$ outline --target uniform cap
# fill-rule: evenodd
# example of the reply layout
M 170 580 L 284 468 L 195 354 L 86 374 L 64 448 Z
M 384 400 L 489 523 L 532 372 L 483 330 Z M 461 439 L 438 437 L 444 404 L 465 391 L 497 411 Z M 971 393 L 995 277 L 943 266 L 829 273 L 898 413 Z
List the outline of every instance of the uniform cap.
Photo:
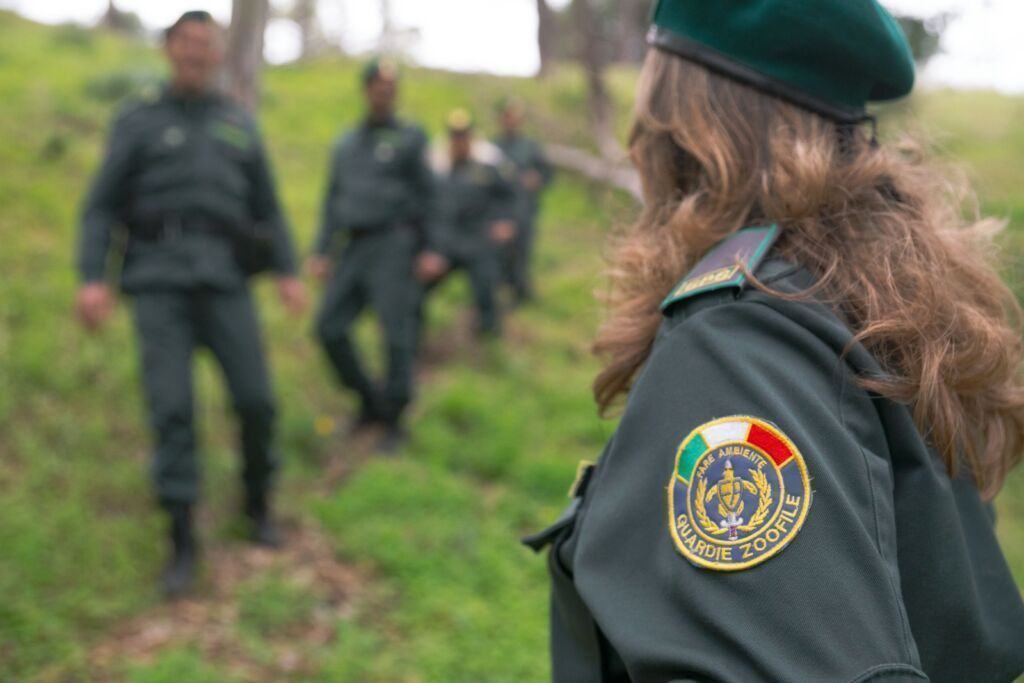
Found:
M 446 119 L 446 125 L 450 134 L 463 134 L 472 130 L 474 126 L 474 121 L 472 116 L 469 111 L 463 108 L 457 108 L 449 113 Z
M 899 23 L 875 0 L 664 0 L 656 0 L 652 12 L 652 25 L 648 35 L 650 45 L 702 64 L 713 70 L 842 123 L 865 120 L 867 102 L 897 99 L 908 94 L 913 88 L 915 73 L 912 51 Z

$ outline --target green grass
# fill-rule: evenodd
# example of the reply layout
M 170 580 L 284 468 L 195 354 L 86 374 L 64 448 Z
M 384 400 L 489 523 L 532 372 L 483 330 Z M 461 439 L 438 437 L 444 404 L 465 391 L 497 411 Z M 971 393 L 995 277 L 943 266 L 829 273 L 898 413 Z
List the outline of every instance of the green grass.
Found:
M 326 530 L 339 557 L 360 568 L 368 583 L 351 598 L 329 645 L 304 652 L 303 681 L 539 681 L 547 678 L 547 581 L 543 563 L 516 540 L 558 514 L 578 460 L 595 457 L 614 426 L 598 420 L 587 389 L 597 366 L 587 351 L 601 313 L 591 294 L 600 287 L 600 249 L 606 229 L 629 214 L 627 200 L 563 175 L 545 199 L 539 259 L 542 303 L 516 313 L 510 342 L 477 353 L 462 347 L 421 386 L 408 458 L 371 461 L 332 493 L 321 482 L 325 461 L 346 451 L 343 438 L 318 435 L 314 424 L 323 415 L 343 419 L 351 402 L 333 387 L 308 325 L 287 320 L 266 282 L 258 287 L 281 409 L 281 447 L 287 458 L 281 500 L 287 514 L 315 520 Z M 146 472 L 148 443 L 129 318 L 122 307 L 111 326 L 95 337 L 79 330 L 70 314 L 76 279 L 71 269 L 78 204 L 98 160 L 106 125 L 118 96 L 161 73 L 157 54 L 106 35 L 39 27 L 0 12 L 0 344 L 0 621 L 0 680 L 90 680 L 88 649 L 116 624 L 159 605 L 153 582 L 163 554 L 161 519 L 152 509 Z M 261 117 L 289 215 L 303 248 L 312 241 L 330 140 L 359 116 L 356 63 L 335 60 L 270 70 Z M 1024 246 L 1022 99 L 938 92 L 915 99 L 912 114 L 939 138 L 944 153 L 968 160 L 987 209 L 1014 220 L 1006 244 Z M 543 87 L 536 82 L 415 70 L 404 81 L 403 107 L 436 135 L 449 108 L 468 104 L 489 125 L 491 101 L 512 87 L 523 94 L 552 138 L 586 145 L 584 91 L 579 75 L 566 69 Z M 203 358 L 197 376 L 205 475 L 204 542 L 232 543 L 237 471 L 230 414 L 215 365 Z M 318 599 L 289 575 L 271 573 L 251 577 L 237 586 L 237 639 L 254 662 L 310 619 Z M 230 665 L 188 645 L 176 645 L 145 661 L 124 663 L 123 678 L 140 682 L 230 680 L 239 677 Z M 1019 471 L 1000 500 L 1000 534 L 1018 581 L 1024 582 L 1024 478 Z M 431 313 L 435 329 L 453 326 L 466 299 L 464 284 L 446 286 Z M 617 71 L 612 84 L 620 102 L 630 99 L 632 75 Z
M 130 683 L 181 683 L 185 681 L 192 683 L 231 683 L 240 679 L 206 662 L 200 654 L 186 648 L 174 648 L 161 653 L 154 662 L 143 666 L 128 666 L 127 678 Z
M 306 588 L 300 585 L 293 579 L 275 574 L 248 579 L 238 587 L 239 623 L 241 628 L 255 635 L 269 636 L 285 633 L 310 619 L 315 605 L 315 599 Z

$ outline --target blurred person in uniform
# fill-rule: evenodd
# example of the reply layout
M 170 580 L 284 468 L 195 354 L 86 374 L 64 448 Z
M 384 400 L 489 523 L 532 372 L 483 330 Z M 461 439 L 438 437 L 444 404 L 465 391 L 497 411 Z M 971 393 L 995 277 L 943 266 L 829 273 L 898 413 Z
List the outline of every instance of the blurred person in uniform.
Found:
M 208 347 L 221 366 L 239 419 L 245 495 L 244 511 L 250 520 L 253 541 L 268 546 L 278 546 L 282 537 L 271 513 L 270 497 L 278 461 L 273 448 L 275 405 L 256 311 L 248 283 L 249 276 L 268 269 L 276 274 L 281 301 L 295 315 L 303 310 L 306 295 L 295 275 L 296 260 L 261 137 L 252 116 L 213 88 L 223 52 L 221 29 L 205 11 L 187 12 L 166 31 L 165 52 L 171 68 L 170 80 L 160 93 L 125 107 L 115 119 L 104 160 L 84 204 L 77 264 L 82 282 L 76 302 L 80 316 L 87 328 L 100 328 L 111 312 L 115 298 L 107 281 L 108 264 L 118 229 L 127 229 L 120 286 L 131 298 L 135 327 L 141 349 L 142 377 L 156 444 L 152 473 L 159 502 L 169 516 L 172 553 L 163 576 L 165 590 L 171 598 L 185 592 L 194 582 L 198 556 L 192 515 L 200 489 L 193 401 L 192 360 L 197 347 Z
M 448 274 L 462 270 L 468 276 L 476 310 L 475 330 L 479 336 L 498 337 L 501 331 L 501 313 L 497 295 L 501 282 L 501 251 L 515 239 L 517 228 L 515 220 L 517 214 L 514 166 L 495 149 L 491 155 L 493 164 L 476 157 L 488 155 L 474 152 L 474 120 L 468 111 L 460 108 L 451 112 L 446 121 L 449 144 L 445 167 L 439 174 L 437 223 L 440 236 L 440 248 L 449 266 L 444 275 L 439 278 L 432 273 L 421 273 L 422 278 L 429 282 L 427 289 L 434 289 Z
M 533 298 L 532 265 L 541 195 L 553 179 L 554 171 L 540 144 L 523 133 L 522 129 L 526 119 L 526 104 L 517 97 L 508 97 L 499 101 L 497 108 L 501 131 L 493 142 L 514 165 L 518 195 L 516 219 L 517 227 L 516 235 L 504 251 L 503 262 L 503 279 L 511 286 L 517 303 L 523 303 Z
M 319 233 L 308 266 L 313 275 L 326 283 L 315 331 L 340 382 L 358 395 L 359 411 L 352 425 L 353 432 L 378 424 L 386 429 L 378 450 L 393 454 L 407 438 L 403 415 L 412 398 L 413 370 L 416 342 L 416 307 L 421 291 L 416 271 L 435 276 L 448 266 L 437 249 L 433 226 L 434 180 L 426 159 L 427 137 L 420 127 L 395 116 L 399 73 L 395 62 L 385 57 L 370 61 L 362 71 L 362 87 L 367 106 L 365 117 L 355 128 L 338 137 L 331 155 Z M 380 384 L 369 376 L 352 339 L 354 323 L 368 306 L 376 315 L 383 329 L 387 376 Z
M 552 664 L 555 683 L 705 681 L 1008 683 L 1024 672 L 1024 603 L 995 536 L 992 501 L 1024 449 L 1024 390 L 1019 303 L 992 266 L 991 221 L 965 223 L 961 191 L 919 153 L 876 141 L 866 104 L 908 95 L 915 79 L 913 55 L 898 23 L 876 0 L 732 0 L 661 0 L 655 4 L 649 51 L 640 77 L 631 151 L 642 181 L 646 204 L 635 224 L 619 236 L 611 256 L 611 314 L 595 345 L 605 364 L 594 384 L 595 399 L 606 410 L 625 397 L 624 415 L 596 465 L 582 466 L 566 514 L 547 530 L 526 540 L 536 549 L 550 547 Z

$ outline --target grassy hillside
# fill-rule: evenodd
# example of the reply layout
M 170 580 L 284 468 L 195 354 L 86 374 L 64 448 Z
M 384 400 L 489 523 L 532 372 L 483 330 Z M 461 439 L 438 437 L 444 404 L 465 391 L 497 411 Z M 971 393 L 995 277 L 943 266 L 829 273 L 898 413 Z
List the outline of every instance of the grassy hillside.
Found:
M 607 227 L 629 214 L 628 201 L 563 174 L 545 200 L 539 261 L 541 304 L 514 314 L 506 344 L 472 350 L 461 312 L 467 298 L 463 284 L 447 285 L 435 309 L 409 456 L 395 460 L 370 459 L 336 430 L 352 406 L 332 385 L 308 327 L 287 319 L 265 284 L 259 290 L 281 407 L 281 446 L 287 459 L 281 502 L 296 541 L 280 560 L 248 550 L 238 539 L 233 426 L 216 367 L 204 357 L 197 375 L 206 495 L 201 530 L 210 565 L 200 599 L 172 609 L 162 607 L 152 581 L 163 558 L 161 518 L 152 510 L 146 476 L 147 442 L 130 323 L 123 307 L 109 327 L 95 337 L 79 330 L 70 315 L 75 282 L 71 268 L 77 207 L 102 147 L 104 129 L 119 96 L 160 73 L 159 58 L 145 48 L 71 28 L 42 28 L 0 12 L 0 385 L 0 650 L 0 681 L 46 680 L 217 681 L 234 680 L 538 682 L 547 678 L 547 583 L 543 562 L 519 546 L 517 538 L 557 515 L 578 460 L 595 457 L 614 425 L 597 420 L 587 389 L 596 367 L 587 350 L 600 314 L 591 293 L 600 286 L 600 245 Z M 270 70 L 261 119 L 300 246 L 310 245 L 330 139 L 358 117 L 357 64 L 335 61 Z M 1020 160 L 1024 154 L 1021 100 L 942 93 L 917 100 L 914 114 L 942 133 L 945 150 L 969 159 L 990 208 L 1024 221 Z M 554 138 L 582 144 L 583 89 L 574 73 L 559 74 L 543 91 L 535 82 L 416 70 L 405 79 L 404 109 L 437 134 L 448 108 L 465 103 L 486 117 L 496 96 L 514 88 L 528 98 Z M 1000 531 L 1019 581 L 1024 582 L 1024 481 L 1019 473 L 1000 501 Z M 617 74 L 615 91 L 628 98 L 629 74 Z

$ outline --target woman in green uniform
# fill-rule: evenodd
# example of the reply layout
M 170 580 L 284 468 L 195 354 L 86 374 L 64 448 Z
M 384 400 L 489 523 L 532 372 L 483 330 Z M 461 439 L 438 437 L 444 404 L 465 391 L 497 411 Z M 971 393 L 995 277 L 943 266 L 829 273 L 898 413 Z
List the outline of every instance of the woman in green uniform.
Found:
M 622 420 L 596 466 L 582 468 L 569 510 L 554 526 L 526 541 L 536 549 L 550 547 L 554 681 L 857 681 L 1010 682 L 1024 670 L 1024 604 L 995 538 L 992 499 L 1020 457 L 1024 428 L 1019 305 L 988 263 L 992 223 L 964 224 L 961 189 L 927 164 L 911 144 L 877 144 L 864 105 L 906 95 L 913 87 L 913 59 L 897 23 L 873 0 L 729 0 L 661 0 L 654 8 L 650 53 L 641 74 L 631 151 L 644 183 L 645 207 L 634 225 L 619 236 L 613 250 L 611 314 L 595 345 L 606 363 L 594 386 L 603 410 L 626 398 Z

